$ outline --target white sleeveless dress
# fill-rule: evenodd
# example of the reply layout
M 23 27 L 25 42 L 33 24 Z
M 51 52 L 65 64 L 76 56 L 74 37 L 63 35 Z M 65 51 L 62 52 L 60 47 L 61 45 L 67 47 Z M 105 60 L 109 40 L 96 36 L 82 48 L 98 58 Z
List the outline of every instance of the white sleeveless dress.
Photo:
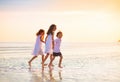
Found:
M 46 55 L 47 53 L 52 54 L 53 54 L 53 52 L 52 45 L 53 47 L 52 42 L 52 36 L 53 35 L 49 34 L 46 40 L 45 47 L 45 51 Z
M 38 35 L 36 39 L 36 41 L 33 51 L 32 55 L 36 55 L 34 56 L 40 55 L 44 55 L 43 50 L 43 42 L 41 42 L 40 37 L 40 35 Z

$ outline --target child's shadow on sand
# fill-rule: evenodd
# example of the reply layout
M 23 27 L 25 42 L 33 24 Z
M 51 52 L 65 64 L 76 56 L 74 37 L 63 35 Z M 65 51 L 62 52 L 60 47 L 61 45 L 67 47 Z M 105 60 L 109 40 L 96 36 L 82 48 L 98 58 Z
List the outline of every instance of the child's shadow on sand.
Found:
M 63 71 L 59 70 L 56 72 L 58 72 L 59 80 L 57 77 L 56 79 L 54 75 L 53 77 L 53 70 L 49 70 L 47 73 L 44 71 L 30 71 L 31 75 L 32 74 L 30 82 L 60 82 L 62 79 L 61 72 Z

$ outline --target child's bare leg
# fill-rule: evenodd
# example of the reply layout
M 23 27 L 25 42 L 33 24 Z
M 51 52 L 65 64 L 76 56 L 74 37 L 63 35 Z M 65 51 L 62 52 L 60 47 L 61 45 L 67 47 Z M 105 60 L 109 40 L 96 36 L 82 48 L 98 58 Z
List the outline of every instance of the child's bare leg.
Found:
M 30 68 L 31 68 L 31 62 L 38 56 L 33 56 L 28 63 Z
M 55 59 L 55 57 L 54 55 L 50 61 L 49 66 L 48 64 L 49 68 L 51 68 L 53 60 Z
M 42 55 L 42 70 L 44 70 L 44 55 Z
M 51 53 L 50 58 L 50 62 L 53 58 L 53 55 Z M 50 65 L 55 66 L 53 64 Z
M 50 60 L 52 60 L 53 56 L 54 55 L 50 54 Z
M 62 62 L 63 56 L 61 54 L 60 58 L 58 67 L 62 68 L 61 64 Z
M 44 62 L 45 62 L 49 55 L 49 54 L 48 52 L 43 61 Z
M 47 64 L 44 64 L 44 55 L 42 55 L 42 60 L 41 65 L 42 63 L 45 67 Z

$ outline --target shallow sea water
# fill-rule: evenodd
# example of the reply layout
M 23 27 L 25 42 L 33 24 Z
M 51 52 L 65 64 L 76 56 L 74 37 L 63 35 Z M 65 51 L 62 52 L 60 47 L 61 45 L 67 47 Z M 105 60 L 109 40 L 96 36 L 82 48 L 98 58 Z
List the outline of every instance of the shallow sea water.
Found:
M 50 69 L 46 66 L 44 71 L 41 70 L 41 56 L 40 56 L 35 60 L 32 63 L 32 68 L 30 71 L 28 68 L 28 62 L 32 55 L 31 55 L 34 44 L 32 43 L 24 43 L 20 42 L 22 43 L 0 43 L 0 82 L 18 82 L 16 81 L 23 82 L 120 82 L 120 44 L 118 43 L 63 43 L 61 47 L 61 51 L 63 55 L 63 64 L 62 62 L 63 68 L 61 69 L 57 67 L 59 57 L 56 58 L 54 62 L 54 66 L 53 70 L 48 70 Z M 48 63 L 49 63 L 49 59 L 45 62 Z

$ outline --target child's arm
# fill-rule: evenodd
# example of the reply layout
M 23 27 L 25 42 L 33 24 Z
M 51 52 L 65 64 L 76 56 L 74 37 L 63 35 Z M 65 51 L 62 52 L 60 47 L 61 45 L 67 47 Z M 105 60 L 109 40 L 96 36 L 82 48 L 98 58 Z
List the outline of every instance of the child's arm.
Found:
M 54 35 L 52 35 L 52 44 L 54 50 Z
M 47 35 L 45 39 L 45 43 L 46 42 L 48 35 Z
M 40 36 L 40 41 L 44 43 L 46 42 L 44 40 L 43 42 L 44 36 Z

